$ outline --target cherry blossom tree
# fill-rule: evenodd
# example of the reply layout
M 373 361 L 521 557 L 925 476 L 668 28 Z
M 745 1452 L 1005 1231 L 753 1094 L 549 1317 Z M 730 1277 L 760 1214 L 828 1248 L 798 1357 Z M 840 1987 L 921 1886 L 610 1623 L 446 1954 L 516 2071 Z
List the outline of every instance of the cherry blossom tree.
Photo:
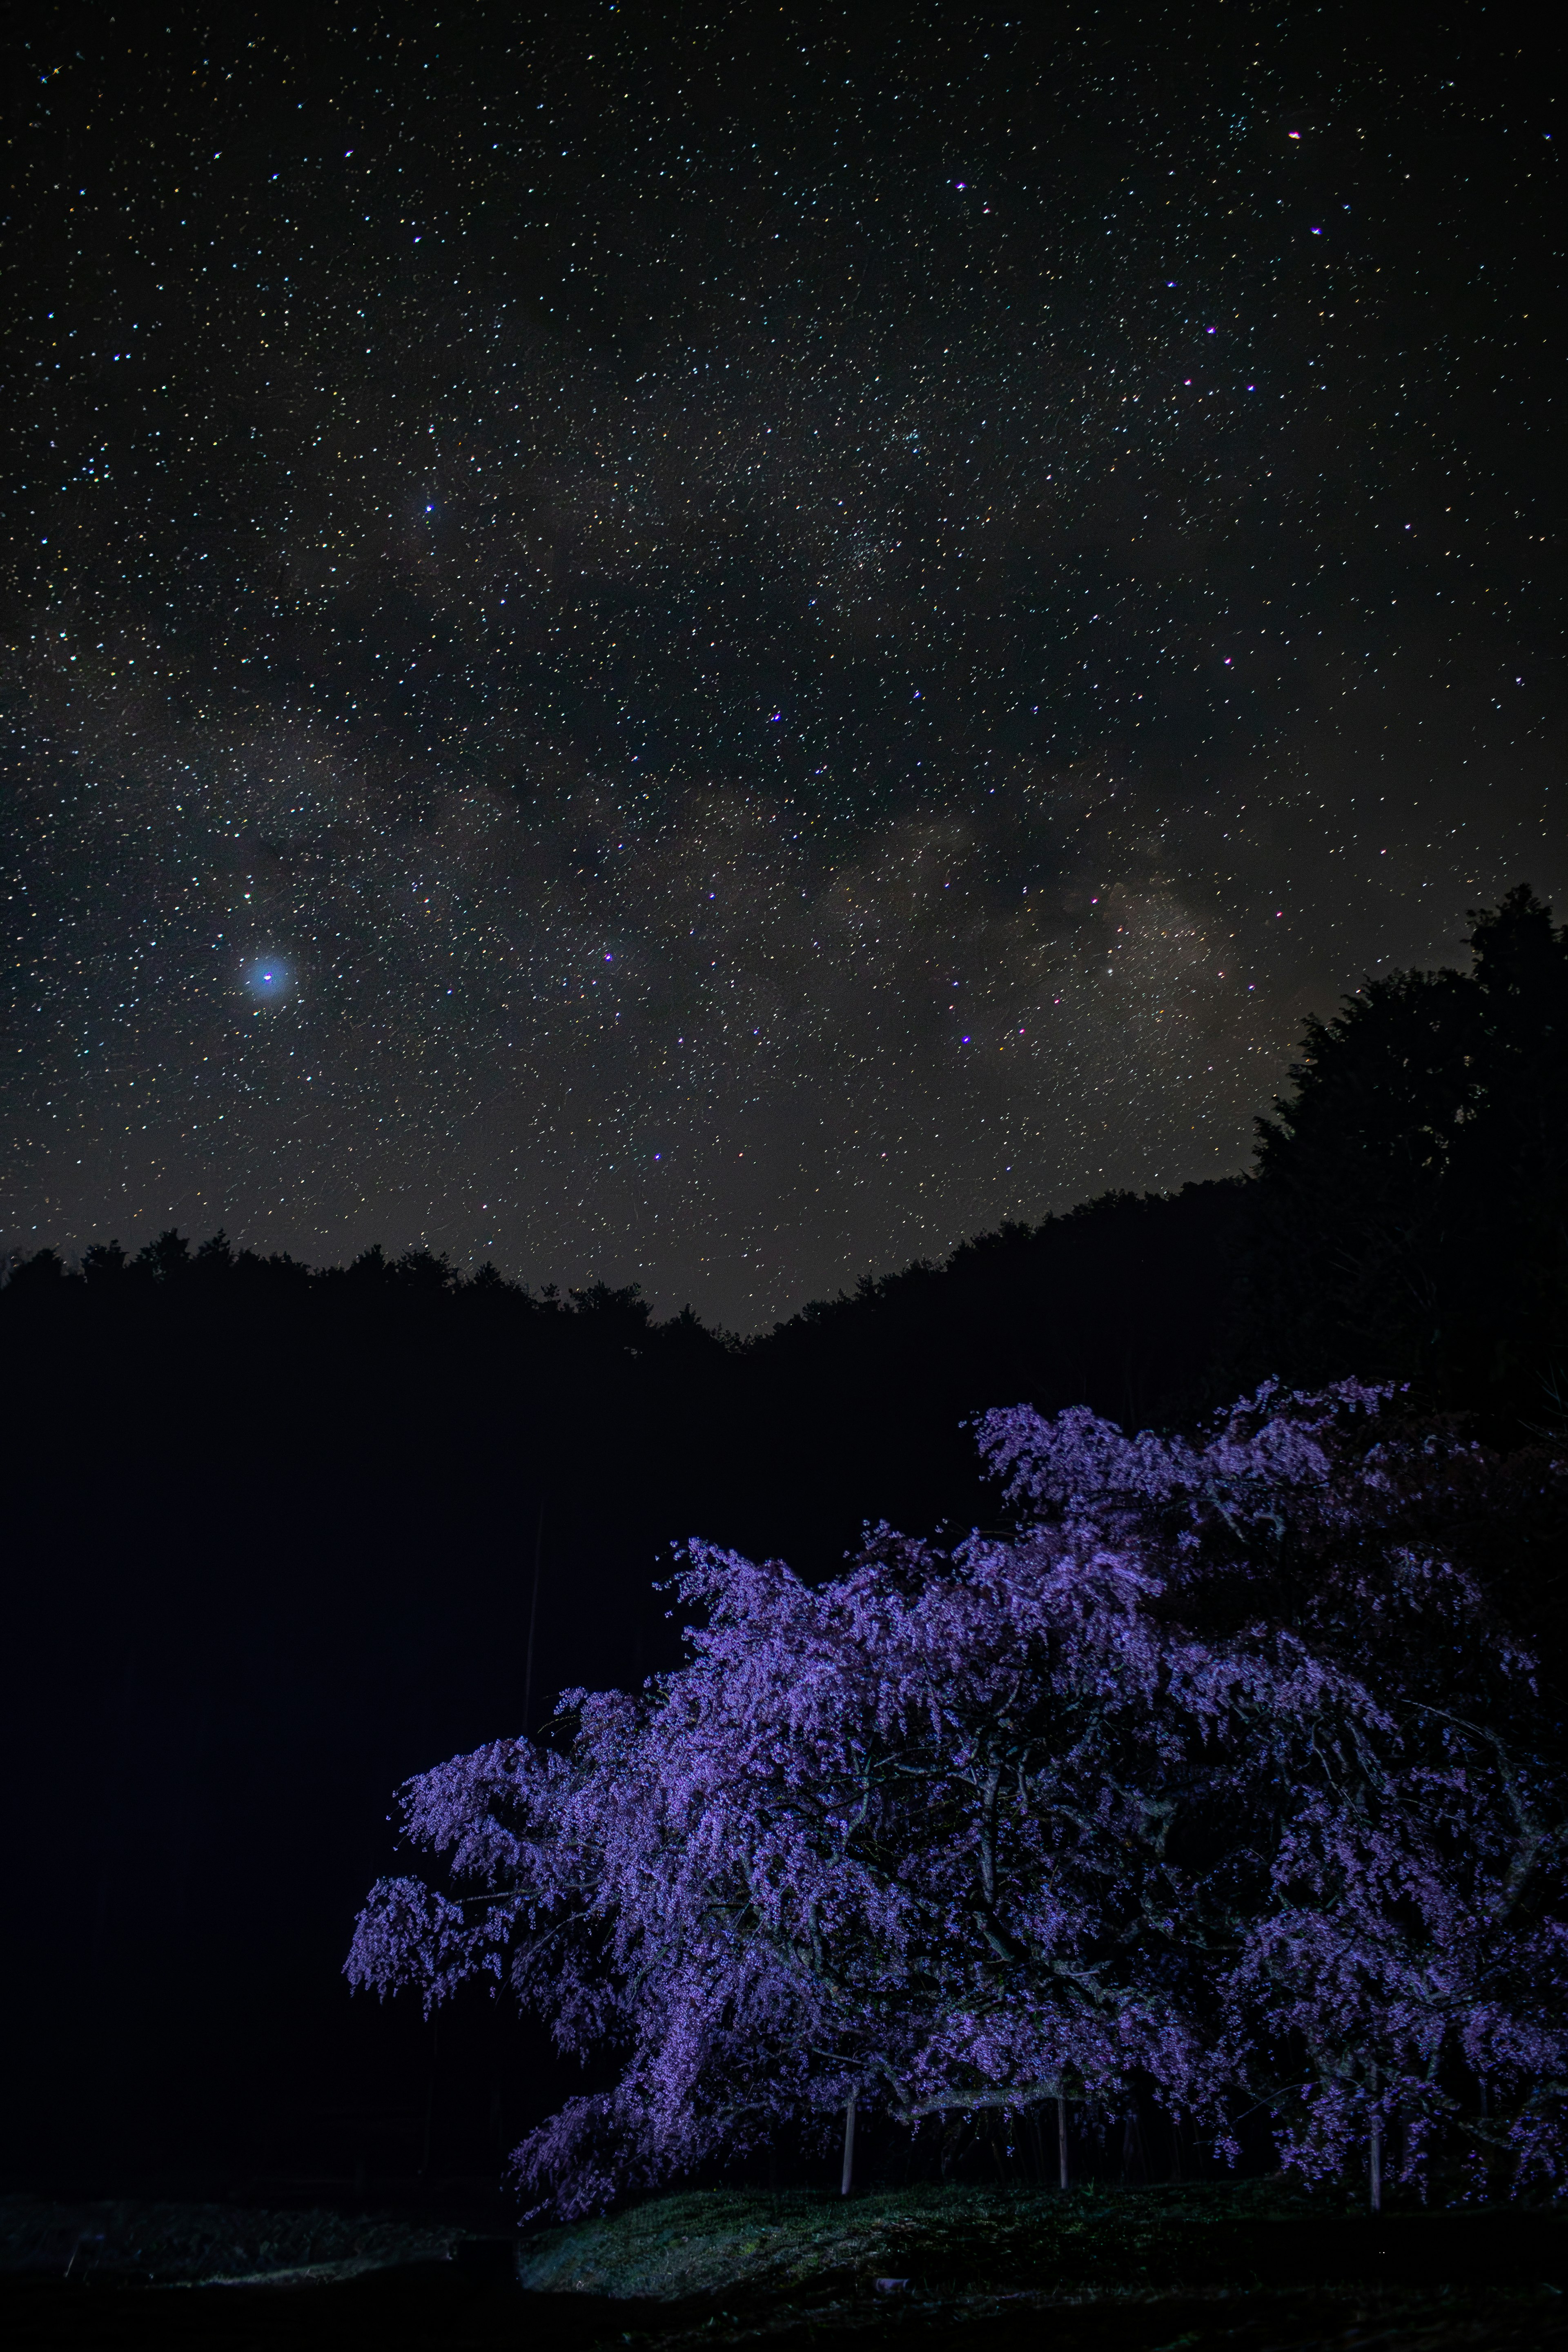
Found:
M 1565 1785 L 1529 1656 L 1496 1618 L 1455 1537 L 1509 1503 L 1507 1466 L 1444 1432 L 1410 1429 L 1387 1393 L 1349 1383 L 1307 1397 L 1267 1386 L 1195 1441 L 1126 1435 L 1080 1410 L 1047 1422 L 1025 1407 L 984 1415 L 976 1433 L 1014 1522 L 947 1549 L 878 1528 L 843 1577 L 812 1589 L 784 1567 L 691 1544 L 677 1583 L 694 1622 L 687 1664 L 638 1695 L 566 1693 L 544 1738 L 504 1740 L 417 1777 L 404 1792 L 407 1837 L 445 1861 L 445 1881 L 384 1879 L 362 1913 L 347 1968 L 355 1985 L 440 2000 L 470 1978 L 510 1986 L 572 2053 L 618 2054 L 615 2088 L 572 2100 L 516 2153 L 520 2179 L 569 2215 L 794 2127 L 824 2135 L 873 2107 L 900 2121 L 1081 2097 L 1113 2104 L 1143 2085 L 1234 2154 L 1238 2113 L 1266 2107 L 1284 2160 L 1316 2178 L 1356 2164 L 1424 2179 L 1436 2157 L 1555 2183 L 1564 2168 Z
M 1346 1383 L 1310 1398 L 1266 1388 L 1196 1446 L 1124 1437 L 1080 1414 L 1047 1426 L 1026 1412 L 989 1415 L 983 1440 L 1016 1500 L 1051 1520 L 1081 1513 L 1163 1578 L 1156 1611 L 1174 1640 L 1199 1638 L 1219 1659 L 1268 1661 L 1264 1704 L 1237 1685 L 1226 1730 L 1227 1755 L 1199 1808 L 1185 1807 L 1168 1851 L 1186 1863 L 1184 1928 L 1211 1959 L 1203 1975 L 1207 2068 L 1193 2103 L 1212 2116 L 1242 2098 L 1268 2106 L 1285 2160 L 1319 2178 L 1365 2156 L 1376 2189 L 1391 2126 L 1404 2176 L 1421 2180 L 1437 2150 L 1467 2158 L 1479 2179 L 1501 2162 L 1513 2185 L 1560 2181 L 1563 2158 L 1564 1822 L 1568 1803 L 1556 1710 L 1541 1700 L 1533 1660 L 1494 1613 L 1463 1553 L 1473 1530 L 1527 1524 L 1538 1488 L 1562 1483 L 1561 1465 L 1528 1456 L 1509 1464 L 1439 1428 L 1413 1428 L 1390 1411 L 1391 1394 Z

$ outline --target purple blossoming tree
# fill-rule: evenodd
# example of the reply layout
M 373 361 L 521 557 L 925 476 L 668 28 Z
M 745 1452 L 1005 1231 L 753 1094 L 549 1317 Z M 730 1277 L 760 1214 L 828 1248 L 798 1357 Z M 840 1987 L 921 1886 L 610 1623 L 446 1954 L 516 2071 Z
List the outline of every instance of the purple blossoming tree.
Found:
M 798 2126 L 829 2131 L 858 2105 L 902 2121 L 1055 2097 L 1115 2102 L 1139 2081 L 1235 2151 L 1234 2116 L 1266 2105 L 1286 2161 L 1316 2177 L 1355 2164 L 1423 2179 L 1436 2155 L 1523 2183 L 1563 2179 L 1568 1909 L 1562 1839 L 1568 1801 L 1525 1653 L 1493 1617 L 1454 1538 L 1509 1504 L 1507 1466 L 1440 1432 L 1411 1433 L 1384 1393 L 1348 1383 L 1310 1397 L 1266 1387 L 1197 1443 L 1124 1435 L 1080 1410 L 1047 1423 L 1025 1407 L 985 1415 L 978 1438 L 1016 1517 L 1013 1530 L 943 1549 L 879 1528 L 844 1577 L 812 1590 L 784 1567 L 691 1545 L 679 1591 L 700 1620 L 687 1664 L 638 1695 L 566 1693 L 547 1741 L 505 1740 L 417 1777 L 404 1793 L 408 1837 L 446 1860 L 447 1884 L 383 1880 L 362 1913 L 347 1969 L 355 1985 L 441 1999 L 469 1978 L 509 1983 L 569 2051 L 625 2053 L 615 2089 L 574 2100 L 516 2152 L 521 2179 L 569 2215 Z

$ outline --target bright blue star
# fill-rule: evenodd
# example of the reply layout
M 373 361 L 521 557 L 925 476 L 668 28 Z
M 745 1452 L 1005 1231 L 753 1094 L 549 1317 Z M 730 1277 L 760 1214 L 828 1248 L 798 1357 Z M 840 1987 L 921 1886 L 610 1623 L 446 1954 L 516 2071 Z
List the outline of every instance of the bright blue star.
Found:
M 285 960 L 278 957 L 258 959 L 250 967 L 247 975 L 247 984 L 251 993 L 263 1001 L 275 1001 L 287 993 L 290 985 L 291 972 Z

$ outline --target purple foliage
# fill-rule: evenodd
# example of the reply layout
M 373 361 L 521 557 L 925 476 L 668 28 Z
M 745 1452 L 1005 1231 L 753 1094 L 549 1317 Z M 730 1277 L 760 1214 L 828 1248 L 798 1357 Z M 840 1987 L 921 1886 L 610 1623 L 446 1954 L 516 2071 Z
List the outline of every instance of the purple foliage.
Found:
M 362 1914 L 347 1969 L 353 1984 L 440 2000 L 468 1978 L 508 1983 L 570 2052 L 620 2054 L 616 2088 L 572 2101 L 516 2153 L 520 2179 L 569 2216 L 793 2126 L 828 2131 L 851 2096 L 901 2121 L 1060 2095 L 1113 2105 L 1138 2081 L 1235 2154 L 1233 2116 L 1267 2107 L 1284 2161 L 1316 2178 L 1364 2163 L 1375 2130 L 1406 2179 L 1468 2165 L 1474 2183 L 1564 2185 L 1568 2050 L 1563 1774 L 1546 1760 L 1531 1660 L 1495 1619 L 1449 1538 L 1478 1514 L 1506 1507 L 1506 1467 L 1442 1431 L 1411 1432 L 1384 1392 L 1349 1383 L 1307 1397 L 1266 1386 L 1196 1443 L 1124 1434 L 1080 1410 L 1047 1422 L 1022 1406 L 983 1417 L 978 1440 L 1017 1517 L 1006 1537 L 975 1534 L 949 1551 L 879 1528 L 847 1573 L 824 1587 L 699 1543 L 688 1547 L 678 1590 L 700 1620 L 686 1664 L 639 1695 L 566 1693 L 546 1741 L 503 1740 L 415 1779 L 403 1797 L 409 1839 L 447 1860 L 448 1892 L 410 1876 L 381 1882 Z

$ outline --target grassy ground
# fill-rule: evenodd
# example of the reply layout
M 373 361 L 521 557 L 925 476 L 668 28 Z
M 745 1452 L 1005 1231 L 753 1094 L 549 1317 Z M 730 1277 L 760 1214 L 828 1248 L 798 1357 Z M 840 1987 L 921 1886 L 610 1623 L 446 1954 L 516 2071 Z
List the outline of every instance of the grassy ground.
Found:
M 400 2263 L 447 2257 L 456 2232 L 449 2227 L 319 2210 L 280 2211 L 238 2205 L 132 2200 L 67 2202 L 13 2196 L 0 2198 L 0 2274 L 142 2284 L 217 2279 L 279 2279 L 297 2273 L 344 2278 Z
M 0 2315 L 8 2346 L 212 2347 L 222 2352 L 374 2344 L 379 2352 L 558 2352 L 628 2344 L 660 2352 L 752 2343 L 773 2352 L 889 2346 L 1065 2352 L 1530 2352 L 1568 2351 L 1568 2214 L 1479 2210 L 1368 2216 L 1264 2183 L 1234 2187 L 1051 2193 L 926 2188 L 840 2200 L 807 2192 L 700 2191 L 655 2200 L 606 2221 L 529 2234 L 520 2247 L 520 2284 L 495 2283 L 501 2249 L 465 2252 L 450 2230 L 216 2208 L 0 2208 L 0 2258 L 10 2264 Z M 89 2260 L 63 2277 L 60 2252 L 86 2230 Z

